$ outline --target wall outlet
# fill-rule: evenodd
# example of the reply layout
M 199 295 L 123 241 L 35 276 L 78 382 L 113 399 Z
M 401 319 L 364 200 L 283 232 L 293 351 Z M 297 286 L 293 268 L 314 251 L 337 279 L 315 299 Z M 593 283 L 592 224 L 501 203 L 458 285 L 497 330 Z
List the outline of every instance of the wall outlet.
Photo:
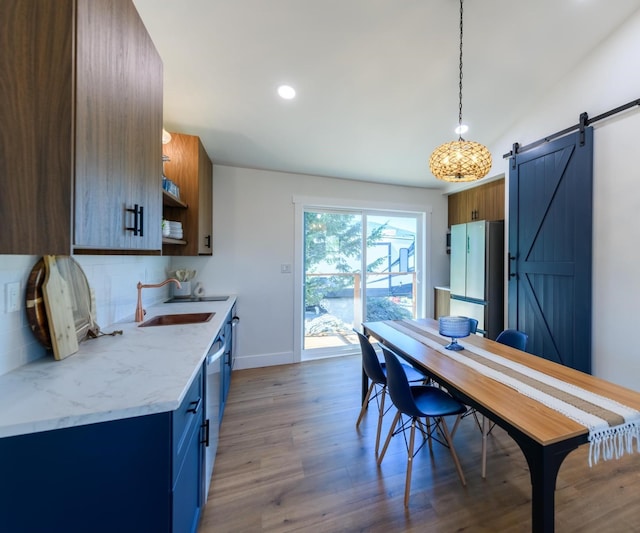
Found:
M 5 284 L 6 300 L 6 306 L 5 308 L 7 313 L 19 311 L 20 309 L 20 282 L 14 282 Z

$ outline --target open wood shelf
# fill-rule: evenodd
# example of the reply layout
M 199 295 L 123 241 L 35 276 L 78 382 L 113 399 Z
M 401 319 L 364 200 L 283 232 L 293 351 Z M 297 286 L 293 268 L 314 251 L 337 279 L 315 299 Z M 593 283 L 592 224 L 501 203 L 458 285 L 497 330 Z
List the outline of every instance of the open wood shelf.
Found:
M 163 237 L 162 239 L 162 243 L 165 244 L 187 245 L 187 241 L 178 239 L 175 239 L 167 237 Z
M 163 205 L 173 207 L 177 207 L 187 209 L 188 205 L 172 194 L 163 189 L 162 191 L 163 195 Z

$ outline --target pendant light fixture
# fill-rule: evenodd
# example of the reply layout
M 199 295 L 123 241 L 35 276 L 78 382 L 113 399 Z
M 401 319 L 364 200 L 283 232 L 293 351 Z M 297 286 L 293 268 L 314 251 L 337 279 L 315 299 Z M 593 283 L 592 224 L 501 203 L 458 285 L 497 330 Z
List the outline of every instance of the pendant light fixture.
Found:
M 466 126 L 462 122 L 462 94 L 463 64 L 463 0 L 460 0 L 460 31 L 459 74 L 459 117 L 458 126 L 455 131 L 459 136 L 458 140 L 446 143 L 437 147 L 430 156 L 429 164 L 431 172 L 440 180 L 451 182 L 465 182 L 477 180 L 486 176 L 492 167 L 492 159 L 491 154 L 485 146 L 476 142 L 463 140 L 462 134 L 466 131 Z

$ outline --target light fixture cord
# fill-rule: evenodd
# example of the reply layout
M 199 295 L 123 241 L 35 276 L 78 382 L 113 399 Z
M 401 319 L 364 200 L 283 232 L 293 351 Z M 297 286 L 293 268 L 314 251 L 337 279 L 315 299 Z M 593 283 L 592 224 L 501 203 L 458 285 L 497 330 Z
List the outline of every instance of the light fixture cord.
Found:
M 461 129 L 462 123 L 462 103 L 463 71 L 463 0 L 460 0 L 460 36 L 459 59 L 459 126 Z M 463 140 L 461 131 L 460 129 L 459 137 L 459 141 Z

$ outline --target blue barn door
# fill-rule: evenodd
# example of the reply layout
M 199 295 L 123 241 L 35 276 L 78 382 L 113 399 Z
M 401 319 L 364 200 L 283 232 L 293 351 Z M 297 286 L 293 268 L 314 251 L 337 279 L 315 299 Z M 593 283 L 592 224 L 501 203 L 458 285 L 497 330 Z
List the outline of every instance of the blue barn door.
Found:
M 587 128 L 582 132 L 577 132 L 517 155 L 510 161 L 509 184 L 509 251 L 508 312 L 508 326 L 525 331 L 529 336 L 527 351 L 545 358 L 588 373 L 591 369 L 592 259 L 592 178 L 593 128 Z

